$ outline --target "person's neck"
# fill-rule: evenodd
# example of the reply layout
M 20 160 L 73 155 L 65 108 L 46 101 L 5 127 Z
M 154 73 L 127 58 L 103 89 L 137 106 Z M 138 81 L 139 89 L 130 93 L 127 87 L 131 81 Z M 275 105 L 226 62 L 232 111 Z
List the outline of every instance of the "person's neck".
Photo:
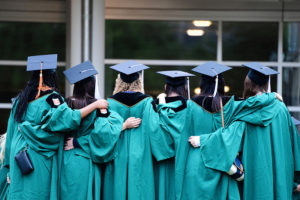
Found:
M 171 93 L 166 96 L 169 97 L 175 97 L 180 96 L 180 95 L 174 92 Z

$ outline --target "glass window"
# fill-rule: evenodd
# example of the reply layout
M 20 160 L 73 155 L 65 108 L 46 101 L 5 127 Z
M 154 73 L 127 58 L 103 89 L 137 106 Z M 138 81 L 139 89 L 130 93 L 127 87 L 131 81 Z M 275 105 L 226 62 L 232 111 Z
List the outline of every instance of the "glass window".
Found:
M 284 61 L 293 62 L 300 62 L 300 23 L 294 22 L 290 22 L 288 23 L 284 23 L 283 42 L 283 50 L 284 56 L 283 54 Z
M 300 106 L 300 68 L 296 68 L 285 67 L 287 68 L 283 68 L 283 87 L 282 85 L 283 96 L 284 102 L 289 106 Z
M 222 34 L 223 42 L 223 60 L 253 61 L 277 61 L 278 29 L 278 23 L 264 22 L 223 22 L 223 36 Z
M 291 116 L 295 117 L 296 119 L 300 120 L 300 112 L 291 112 Z M 300 125 L 296 126 L 298 130 L 299 135 L 300 133 Z
M 207 27 L 196 27 L 193 23 L 193 21 L 152 21 L 130 20 L 106 20 L 106 58 L 141 59 L 179 59 L 208 60 L 216 60 L 217 44 L 217 22 L 210 22 Z M 199 36 L 189 36 L 192 35 L 198 35 Z
M 243 97 L 244 85 L 244 81 L 249 71 L 250 70 L 244 67 L 231 67 L 234 69 L 224 72 L 225 85 L 227 86 L 226 91 L 227 89 L 227 95 L 235 95 L 239 97 Z M 273 91 L 277 91 L 277 76 L 271 76 L 271 90 Z M 277 70 L 277 68 L 275 67 L 271 67 L 275 70 Z
M 0 99 L 0 103 L 9 103 L 11 102 L 11 98 L 15 97 L 26 85 L 27 81 L 29 80 L 31 76 L 31 72 L 27 72 L 25 66 L 0 66 L 0 92 L 1 94 Z M 65 88 L 65 78 L 63 74 L 64 67 L 58 67 L 57 72 L 57 78 L 59 85 L 59 89 L 62 94 L 64 94 Z
M 58 54 L 58 60 L 65 61 L 66 41 L 66 27 L 64 23 L 41 23 L 7 22 L 0 22 L 0 42 L 1 46 L 0 51 L 0 60 L 27 60 L 27 57 L 33 55 L 49 54 L 56 53 Z

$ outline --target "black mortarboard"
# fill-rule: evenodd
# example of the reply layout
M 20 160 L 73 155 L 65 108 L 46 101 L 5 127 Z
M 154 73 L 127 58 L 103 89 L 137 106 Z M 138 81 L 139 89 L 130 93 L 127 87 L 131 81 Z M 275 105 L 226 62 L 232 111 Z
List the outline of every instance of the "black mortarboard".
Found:
M 200 73 L 209 77 L 215 78 L 215 87 L 213 95 L 213 97 L 215 97 L 217 93 L 218 87 L 218 75 L 222 73 L 231 69 L 233 69 L 232 68 L 225 65 L 219 64 L 215 62 L 211 61 L 200 65 L 192 69 L 194 71 L 198 73 Z
M 98 74 L 97 70 L 95 68 L 90 61 L 85 61 L 87 62 L 84 62 L 75 66 L 64 71 L 64 73 L 66 77 L 71 84 L 73 84 L 93 75 Z
M 29 56 L 27 62 L 27 71 L 34 71 L 41 70 L 41 63 L 42 65 L 42 70 L 55 69 L 56 69 L 57 65 L 57 54 L 50 54 L 48 55 L 43 55 L 33 56 Z
M 231 69 L 233 69 L 232 68 L 225 65 L 219 64 L 215 62 L 211 61 L 200 65 L 192 69 L 192 71 L 206 75 L 211 77 L 215 77 L 219 74 Z
M 166 76 L 166 82 L 168 85 L 175 86 L 184 85 L 186 82 L 186 77 L 194 76 L 195 75 L 186 72 L 174 70 L 170 71 L 158 71 L 157 73 L 161 74 L 165 76 Z
M 296 118 L 292 116 L 292 119 L 294 123 L 296 126 L 300 125 L 300 121 L 296 119 Z
M 119 72 L 122 80 L 127 83 L 131 83 L 139 78 L 139 74 L 138 72 L 142 71 L 149 68 L 149 67 L 139 63 L 135 61 L 128 61 L 121 63 L 110 67 L 110 68 Z
M 278 72 L 274 70 L 259 63 L 255 62 L 251 62 L 243 64 L 244 67 L 246 67 L 250 68 L 250 70 L 247 76 L 255 83 L 261 86 L 266 84 L 268 82 L 270 74 L 271 75 L 278 74 Z

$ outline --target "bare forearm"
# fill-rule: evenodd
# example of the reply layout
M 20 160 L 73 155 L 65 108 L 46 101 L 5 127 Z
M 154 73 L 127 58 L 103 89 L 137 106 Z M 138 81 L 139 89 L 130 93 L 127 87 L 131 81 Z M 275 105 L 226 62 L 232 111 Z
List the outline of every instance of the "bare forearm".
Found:
M 81 109 L 80 110 L 81 114 L 81 118 L 84 118 L 96 109 L 97 109 L 97 102 L 95 102 Z

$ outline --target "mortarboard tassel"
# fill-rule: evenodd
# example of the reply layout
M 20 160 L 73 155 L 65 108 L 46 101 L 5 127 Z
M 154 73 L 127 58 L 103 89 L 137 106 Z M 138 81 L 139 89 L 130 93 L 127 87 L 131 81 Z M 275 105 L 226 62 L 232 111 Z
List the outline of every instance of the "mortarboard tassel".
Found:
M 215 97 L 217 93 L 218 87 L 218 75 L 216 75 L 215 83 L 215 87 L 213 95 L 213 97 Z
M 40 97 L 40 93 L 43 85 L 43 76 L 42 72 L 43 62 L 39 63 L 41 64 L 40 74 L 39 81 L 38 91 L 36 96 L 35 99 L 38 99 Z
M 189 77 L 187 77 L 187 85 L 188 95 L 188 99 L 190 99 L 190 86 Z
M 268 87 L 268 91 L 266 92 L 270 93 L 271 91 L 271 76 L 269 74 Z

